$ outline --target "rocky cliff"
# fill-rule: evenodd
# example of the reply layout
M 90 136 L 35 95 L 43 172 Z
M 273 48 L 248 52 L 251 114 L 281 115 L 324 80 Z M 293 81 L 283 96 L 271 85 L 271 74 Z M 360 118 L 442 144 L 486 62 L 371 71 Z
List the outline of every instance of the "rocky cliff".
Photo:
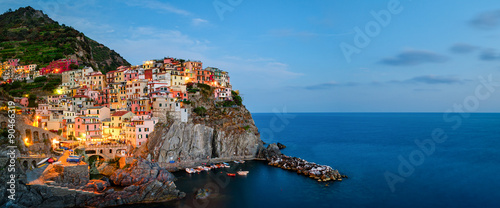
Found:
M 189 104 L 184 103 L 184 107 L 188 109 L 189 113 L 189 121 L 186 123 L 170 119 L 165 123 L 156 125 L 154 132 L 150 135 L 147 144 L 136 151 L 136 155 L 161 163 L 167 163 L 171 160 L 192 161 L 206 160 L 207 158 L 225 160 L 241 159 L 242 157 L 251 158 L 256 157 L 258 153 L 263 147 L 263 143 L 260 138 L 260 134 L 254 122 L 251 114 L 241 102 L 237 103 L 230 101 L 221 103 L 213 101 L 213 94 L 214 88 L 207 85 L 199 84 L 187 85 L 191 92 L 196 91 L 198 92 L 189 94 L 190 100 Z M 239 98 L 238 93 L 233 91 L 233 96 Z
M 235 158 L 241 156 L 254 157 L 262 147 L 262 142 L 258 136 L 251 132 L 244 131 L 244 132 L 227 131 L 207 126 L 203 124 L 185 123 L 177 121 L 170 126 L 157 128 L 151 136 L 147 145 L 148 151 L 146 152 L 148 157 L 159 162 L 167 162 L 172 159 L 177 160 L 179 157 L 182 161 L 189 160 L 195 160 L 204 159 L 208 157 L 212 158 Z

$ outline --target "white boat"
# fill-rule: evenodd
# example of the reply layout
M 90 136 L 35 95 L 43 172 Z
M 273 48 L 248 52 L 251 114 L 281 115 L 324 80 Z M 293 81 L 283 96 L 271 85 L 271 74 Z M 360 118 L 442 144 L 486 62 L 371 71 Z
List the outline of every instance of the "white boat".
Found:
M 245 176 L 250 172 L 248 171 L 237 171 L 238 175 L 242 175 Z
M 51 157 L 47 157 L 49 158 L 46 158 L 37 163 L 36 167 L 37 165 L 37 167 L 46 162 L 47 162 L 47 160 Z
M 192 168 L 187 168 L 185 169 L 187 173 L 195 173 L 196 171 Z

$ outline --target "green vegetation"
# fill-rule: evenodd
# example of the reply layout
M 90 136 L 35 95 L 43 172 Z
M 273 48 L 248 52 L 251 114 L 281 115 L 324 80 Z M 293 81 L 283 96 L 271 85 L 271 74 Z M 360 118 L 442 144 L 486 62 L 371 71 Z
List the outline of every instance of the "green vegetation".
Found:
M 53 75 L 46 77 L 39 77 L 35 78 L 34 82 L 30 83 L 23 82 L 19 81 L 14 81 L 13 83 L 0 85 L 0 88 L 12 96 L 17 97 L 28 95 L 29 107 L 35 107 L 35 102 L 37 98 L 36 94 L 46 95 L 53 94 L 53 92 L 62 82 L 60 75 Z
M 242 106 L 242 102 L 243 100 L 239 94 L 240 93 L 234 92 L 236 91 L 231 91 L 233 99 L 233 101 L 234 101 L 236 105 L 241 106 Z
M 79 63 L 83 65 L 91 66 L 104 72 L 116 69 L 119 65 L 131 65 L 119 55 L 119 54 L 105 46 L 87 37 L 82 33 L 69 26 L 61 25 L 57 22 L 51 19 L 41 11 L 32 8 L 28 6 L 17 10 L 13 12 L 6 12 L 0 16 L 0 62 L 15 58 L 19 58 L 21 64 L 36 64 L 41 68 L 47 65 L 52 61 L 65 58 L 74 57 L 78 57 Z M 73 69 L 80 68 L 76 64 L 69 67 Z M 77 55 L 77 50 L 83 54 L 82 56 Z
M 208 98 L 212 96 L 213 92 L 212 88 L 211 86 L 206 84 L 198 83 L 197 85 L 199 89 L 200 87 L 201 94 L 206 98 Z
M 200 116 L 205 116 L 207 111 L 203 106 L 201 106 L 196 108 L 192 111 Z

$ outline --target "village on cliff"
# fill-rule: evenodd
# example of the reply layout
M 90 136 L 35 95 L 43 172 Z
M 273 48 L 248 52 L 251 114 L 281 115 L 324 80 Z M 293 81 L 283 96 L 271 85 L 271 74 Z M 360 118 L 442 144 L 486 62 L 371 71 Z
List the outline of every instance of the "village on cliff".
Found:
M 1 64 L 0 76 L 4 78 L 2 84 L 10 84 L 16 81 L 32 82 L 41 77 L 57 74 L 62 75 L 62 84 L 55 89 L 53 94 L 37 99 L 37 107 L 29 107 L 28 95 L 14 98 L 21 108 L 21 113 L 32 116 L 33 120 L 32 126 L 41 128 L 61 135 L 52 140 L 55 149 L 107 144 L 120 144 L 135 147 L 145 144 L 158 122 L 164 123 L 167 118 L 187 122 L 191 112 L 184 106 L 190 103 L 189 93 L 196 93 L 196 89 L 192 88 L 193 84 L 206 85 L 215 88 L 213 96 L 215 102 L 231 101 L 233 92 L 228 72 L 212 67 L 202 68 L 202 61 L 194 61 L 171 58 L 166 58 L 158 60 L 150 60 L 136 66 L 121 66 L 116 69 L 105 74 L 91 67 L 74 67 L 79 65 L 78 60 L 66 59 L 54 61 L 47 66 L 37 70 L 36 64 L 26 65 L 19 65 L 20 59 L 11 59 Z M 32 145 L 34 140 L 42 140 L 41 136 L 23 132 L 25 146 Z

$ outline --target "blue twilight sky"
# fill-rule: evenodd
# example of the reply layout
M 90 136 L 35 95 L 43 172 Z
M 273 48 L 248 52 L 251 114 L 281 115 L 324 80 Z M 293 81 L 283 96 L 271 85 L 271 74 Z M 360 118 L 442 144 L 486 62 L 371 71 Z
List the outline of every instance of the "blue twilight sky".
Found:
M 458 2 L 450 0 L 437 1 L 385 0 L 278 1 L 236 0 L 177 1 L 143 0 L 75 1 L 71 0 L 43 1 L 1 0 L 0 12 L 28 5 L 42 10 L 57 22 L 69 25 L 113 49 L 135 65 L 140 64 L 145 60 L 167 56 L 204 61 L 204 67 L 211 66 L 218 67 L 229 72 L 234 89 L 239 89 L 244 98 L 244 102 L 251 112 L 287 111 L 292 112 L 444 112 L 458 105 L 467 104 L 465 111 L 500 112 L 500 87 L 483 88 L 479 76 L 500 80 L 500 2 L 495 0 L 467 1 Z

